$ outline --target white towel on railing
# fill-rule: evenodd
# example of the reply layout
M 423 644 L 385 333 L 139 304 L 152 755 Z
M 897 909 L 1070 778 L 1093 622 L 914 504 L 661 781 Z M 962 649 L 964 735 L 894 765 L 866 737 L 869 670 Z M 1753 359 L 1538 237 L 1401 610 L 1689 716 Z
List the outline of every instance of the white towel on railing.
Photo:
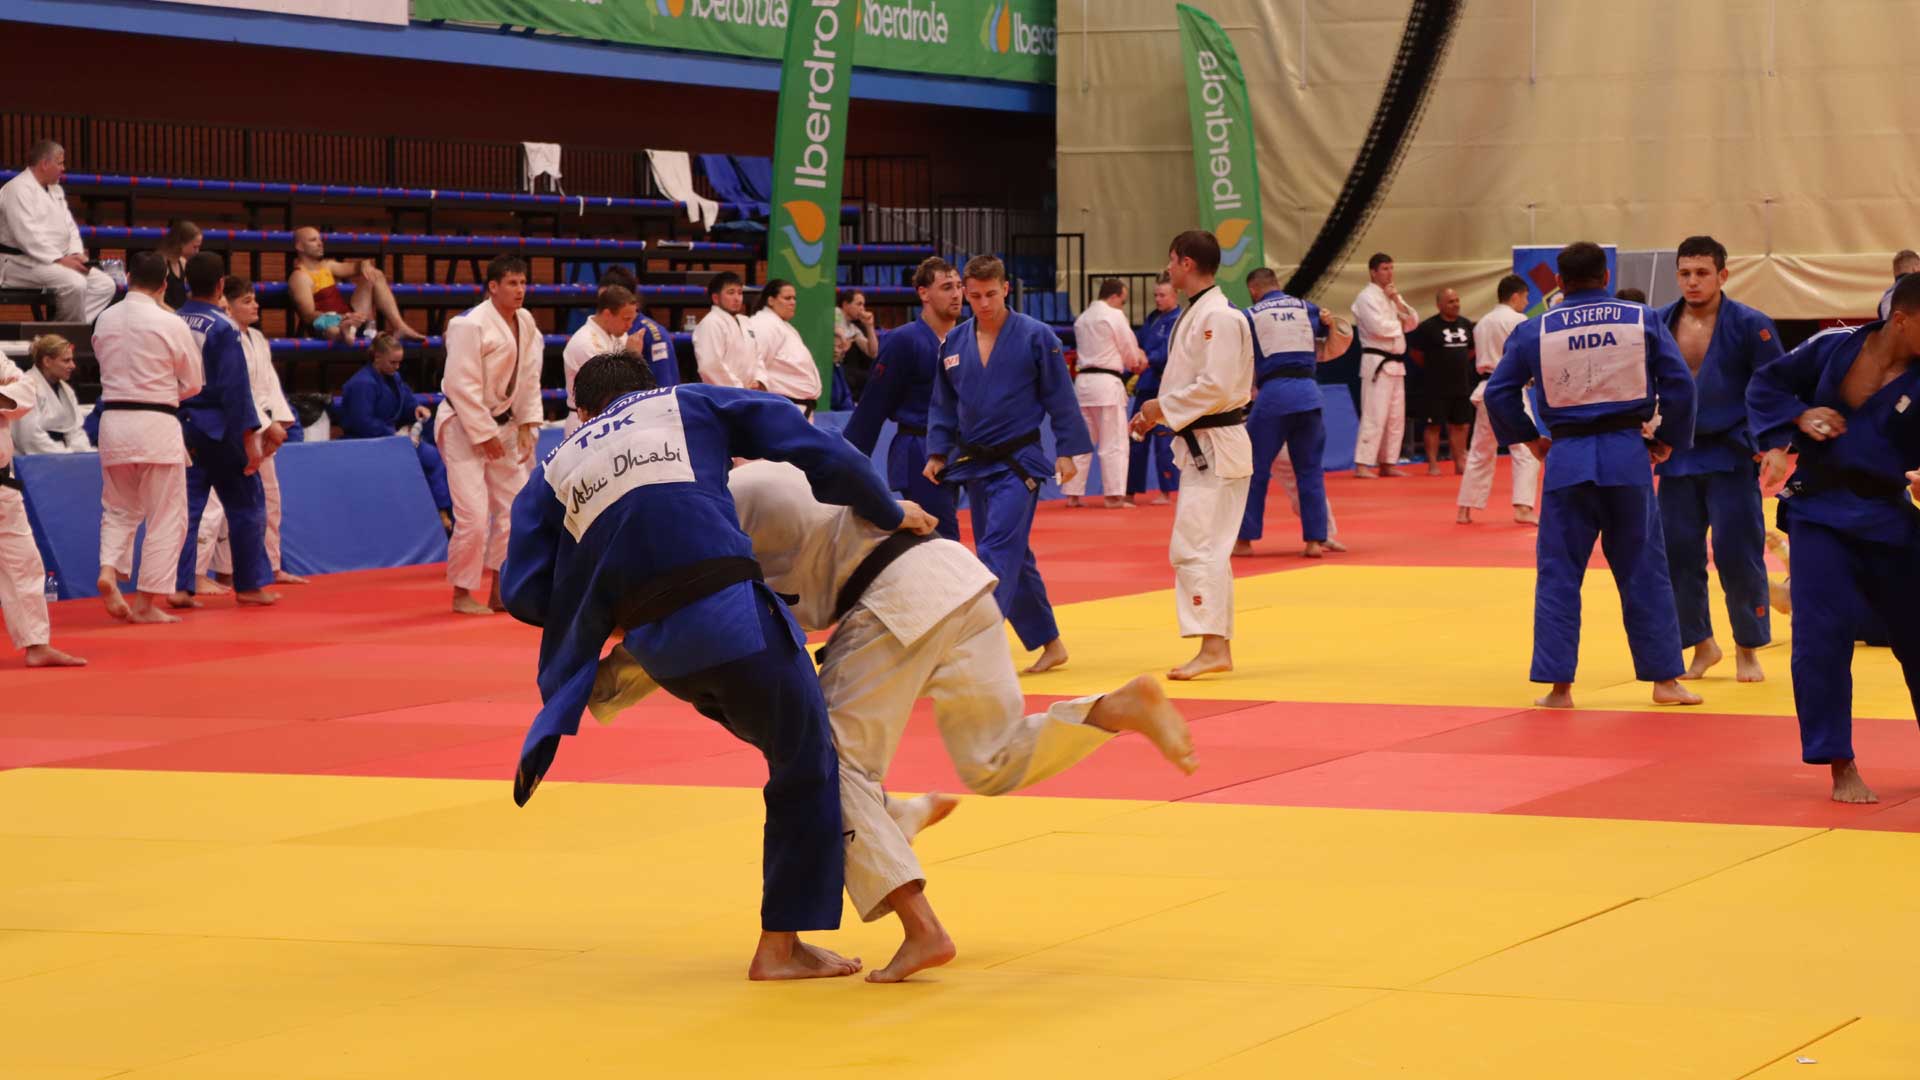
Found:
M 717 218 L 720 206 L 716 201 L 700 196 L 694 187 L 690 154 L 681 151 L 647 149 L 650 167 L 656 186 L 670 198 L 686 204 L 690 221 L 697 222 L 704 229 L 709 229 Z
M 525 165 L 525 190 L 530 193 L 535 192 L 537 179 L 543 175 L 550 178 L 556 191 L 564 194 L 561 184 L 561 145 L 556 143 L 523 142 Z

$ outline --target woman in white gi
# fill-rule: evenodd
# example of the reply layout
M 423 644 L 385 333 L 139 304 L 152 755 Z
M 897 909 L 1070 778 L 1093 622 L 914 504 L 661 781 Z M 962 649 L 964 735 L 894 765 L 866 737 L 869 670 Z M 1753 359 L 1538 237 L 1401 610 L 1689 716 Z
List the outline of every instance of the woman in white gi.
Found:
M 46 334 L 34 339 L 30 346 L 30 366 L 24 374 L 36 400 L 34 409 L 10 424 L 14 452 L 20 455 L 87 452 L 95 449 L 84 428 L 82 415 L 70 382 L 75 366 L 73 344 L 58 334 Z
M 36 409 L 35 384 L 7 358 L 0 356 L 0 609 L 13 645 L 24 652 L 27 667 L 61 667 L 84 666 L 87 661 L 50 646 L 50 622 L 45 596 L 45 569 L 29 526 L 21 484 L 11 471 L 13 441 L 7 428 Z
M 747 322 L 759 351 L 766 391 L 787 398 L 811 417 L 821 393 L 822 381 L 816 361 L 792 322 L 797 312 L 797 291 L 793 283 L 773 278 L 763 287 L 761 309 Z

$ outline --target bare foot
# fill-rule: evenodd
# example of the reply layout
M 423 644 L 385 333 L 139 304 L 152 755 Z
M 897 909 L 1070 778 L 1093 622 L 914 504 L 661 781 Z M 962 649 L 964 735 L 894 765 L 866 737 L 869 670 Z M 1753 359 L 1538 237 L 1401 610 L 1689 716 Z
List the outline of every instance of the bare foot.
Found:
M 1387 466 L 1382 469 L 1382 475 L 1389 477 L 1405 477 L 1410 475 L 1407 470 L 1397 465 Z
M 273 583 L 283 585 L 305 585 L 310 583 L 308 578 L 285 571 L 275 571 Z
M 1693 659 L 1687 672 L 1679 678 L 1686 680 L 1695 680 L 1703 677 L 1706 672 L 1723 659 L 1723 654 L 1715 639 L 1709 638 L 1695 646 Z
M 1251 541 L 1242 539 L 1236 541 L 1231 554 L 1236 557 L 1244 557 L 1253 555 L 1253 550 Z
M 1148 505 L 1157 506 L 1170 505 L 1171 501 L 1164 492 L 1159 492 L 1149 501 Z
M 96 589 L 108 614 L 115 619 L 124 620 L 129 618 L 131 610 L 118 586 L 117 575 L 110 571 L 101 574 L 96 581 Z
M 1078 496 L 1069 495 L 1065 497 L 1065 505 L 1069 508 L 1081 508 L 1083 504 L 1082 498 Z
M 1056 638 L 1044 646 L 1038 658 L 1025 670 L 1024 674 L 1038 674 L 1064 666 L 1068 659 L 1068 653 L 1060 639 Z
M 1769 530 L 1766 535 L 1765 540 L 1766 549 L 1779 559 L 1784 569 L 1790 567 L 1790 550 L 1788 540 L 1785 534 L 1777 530 Z
M 1703 699 L 1683 686 L 1676 680 L 1666 680 L 1654 683 L 1652 694 L 1652 702 L 1658 705 L 1694 705 L 1701 704 Z
M 1792 611 L 1791 593 L 1788 581 L 1769 581 L 1770 604 L 1776 611 L 1790 615 Z
M 1537 699 L 1535 705 L 1542 708 L 1570 709 L 1575 707 L 1571 692 L 1571 683 L 1555 683 L 1549 693 Z
M 392 331 L 396 337 L 403 341 L 422 341 L 426 340 L 427 335 L 403 323 Z
M 1336 538 L 1328 538 L 1323 544 L 1325 550 L 1329 552 L 1340 553 L 1348 552 L 1347 546 Z
M 492 607 L 477 600 L 467 590 L 455 589 L 452 604 L 452 611 L 457 614 L 479 616 L 488 616 L 493 614 Z
M 196 582 L 195 594 L 203 594 L 211 596 L 224 595 L 230 592 L 229 588 L 211 577 L 203 577 Z
M 1471 508 L 1463 506 L 1457 508 L 1456 517 L 1456 524 L 1472 524 Z
M 1454 475 L 1459 476 L 1464 476 L 1466 471 L 1465 467 L 1464 460 L 1455 460 L 1452 462 Z
M 1427 475 L 1432 476 L 1441 476 L 1443 471 L 1441 466 L 1438 462 L 1433 462 L 1428 464 Z
M 1379 478 L 1379 473 L 1375 468 L 1366 466 L 1355 466 L 1355 477 L 1358 479 L 1375 479 Z
M 504 613 L 507 609 L 502 597 L 498 572 L 493 574 L 488 604 L 491 611 Z
M 1765 676 L 1755 649 L 1736 646 L 1736 680 L 1741 683 L 1756 683 L 1764 681 Z
M 443 526 L 444 531 L 451 535 L 454 524 L 452 516 L 450 512 L 446 510 L 440 510 L 438 513 Z
M 750 964 L 748 978 L 754 981 L 770 981 L 849 976 L 861 970 L 860 958 L 845 958 L 833 952 L 800 941 L 795 933 L 763 932 Z
M 1521 524 L 1538 526 L 1539 518 L 1533 507 L 1526 506 L 1519 504 L 1514 504 L 1514 522 Z
M 1869 804 L 1879 802 L 1878 797 L 1864 782 L 1858 771 L 1855 760 L 1831 763 L 1830 768 L 1833 782 L 1832 801 L 1853 804 Z
M 270 606 L 278 603 L 281 598 L 279 594 L 267 592 L 263 590 L 252 590 L 244 592 L 237 592 L 235 596 L 236 602 L 241 606 Z
M 183 621 L 178 617 L 164 611 L 156 598 L 147 594 L 139 594 L 139 600 L 131 606 L 126 621 L 137 624 L 158 624 L 177 623 Z
M 885 967 L 869 973 L 865 979 L 870 983 L 885 984 L 902 982 L 917 972 L 949 963 L 956 957 L 957 951 L 951 938 L 943 930 L 936 927 L 935 933 L 924 936 L 907 936 L 894 956 Z
M 918 833 L 942 821 L 956 809 L 960 802 L 959 797 L 939 792 L 930 792 L 914 798 L 905 800 L 889 799 L 886 805 L 886 810 L 910 844 Z
M 1304 558 L 1318 559 L 1323 557 L 1324 546 L 1322 542 L 1318 541 L 1307 541 L 1304 546 L 1302 554 Z
M 1167 678 L 1177 681 L 1189 681 L 1205 674 L 1221 672 L 1229 672 L 1233 670 L 1230 647 L 1224 638 L 1208 635 L 1203 637 L 1201 649 L 1192 660 L 1168 672 Z
M 66 653 L 49 645 L 29 646 L 25 651 L 25 663 L 28 668 L 37 668 L 82 667 L 88 665 L 86 660 Z
M 177 591 L 170 595 L 167 601 L 168 605 L 176 609 L 199 609 L 204 605 L 191 593 L 184 591 Z
M 1141 675 L 1098 700 L 1088 714 L 1087 722 L 1104 730 L 1116 732 L 1133 731 L 1145 735 L 1165 758 L 1190 775 L 1198 768 L 1187 721 L 1171 703 L 1156 679 L 1150 675 Z

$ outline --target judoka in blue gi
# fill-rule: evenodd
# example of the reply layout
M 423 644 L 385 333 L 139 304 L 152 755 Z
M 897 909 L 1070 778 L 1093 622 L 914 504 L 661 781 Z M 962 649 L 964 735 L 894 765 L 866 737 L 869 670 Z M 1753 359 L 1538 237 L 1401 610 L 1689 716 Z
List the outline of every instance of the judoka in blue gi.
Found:
M 897 429 L 888 451 L 885 473 L 890 487 L 938 518 L 940 536 L 953 541 L 960 538 L 955 492 L 922 474 L 927 457 L 928 417 L 940 363 L 940 346 L 961 316 L 962 288 L 957 270 L 937 255 L 923 261 L 915 271 L 914 283 L 922 304 L 920 318 L 886 334 L 862 395 L 843 434 L 862 453 L 873 455 L 884 421 L 892 419 Z
M 1891 286 L 1883 293 L 1877 309 L 1879 318 L 1884 321 L 1890 317 L 1893 292 L 1901 279 L 1910 274 L 1920 272 L 1920 254 L 1910 249 L 1904 249 L 1893 257 L 1892 268 L 1895 284 Z
M 1282 452 L 1288 453 L 1296 478 L 1305 557 L 1319 558 L 1328 539 L 1328 516 L 1322 463 L 1325 441 L 1321 393 L 1315 375 L 1318 362 L 1343 355 L 1351 342 L 1351 333 L 1332 333 L 1332 317 L 1313 303 L 1284 294 L 1274 270 L 1262 267 L 1248 274 L 1246 284 L 1253 304 L 1245 313 L 1253 329 L 1256 394 L 1247 425 L 1252 444 L 1253 467 L 1247 503 L 1234 554 L 1252 554 L 1252 541 L 1262 539 L 1266 499 L 1276 457 Z
M 1154 308 L 1136 334 L 1147 357 L 1148 368 L 1137 377 L 1129 418 L 1137 416 L 1144 402 L 1157 398 L 1167 362 L 1170 338 L 1181 314 L 1177 292 L 1165 278 L 1156 282 L 1153 292 Z M 1178 490 L 1180 474 L 1173 460 L 1173 431 L 1159 424 L 1146 436 L 1135 439 L 1130 448 L 1128 495 L 1147 491 L 1148 468 L 1154 469 L 1158 489 L 1150 504 L 1161 505 L 1170 501 L 1167 495 Z
M 1920 492 L 1920 273 L 1897 285 L 1887 321 L 1822 333 L 1755 373 L 1746 393 L 1750 420 L 1771 472 L 1784 471 L 1790 445 L 1799 455 L 1793 478 L 1782 493 L 1777 519 L 1792 541 L 1791 608 L 1791 673 L 1804 762 L 1830 765 L 1833 800 L 1855 804 L 1878 801 L 1859 775 L 1851 739 L 1851 662 L 1855 639 L 1867 616 L 1878 616 L 1920 716 L 1920 515 L 1911 498 Z
M 1637 679 L 1652 682 L 1655 704 L 1697 704 L 1702 700 L 1677 682 L 1684 670 L 1673 597 L 1649 464 L 1692 444 L 1695 383 L 1658 313 L 1643 305 L 1616 300 L 1607 292 L 1608 274 L 1603 249 L 1587 241 L 1565 247 L 1558 257 L 1562 305 L 1514 329 L 1483 395 L 1496 437 L 1505 447 L 1523 443 L 1545 462 L 1544 496 L 1538 541 L 1532 681 L 1554 684 L 1539 706 L 1571 708 L 1580 632 L 1581 584 L 1597 537 L 1617 584 Z M 1542 435 L 1521 404 L 1529 380 L 1536 385 L 1535 407 L 1548 434 Z M 1661 420 L 1655 440 L 1643 439 L 1642 427 L 1658 410 Z
M 1682 645 L 1695 651 L 1685 679 L 1698 679 L 1724 656 L 1715 637 L 1708 600 L 1708 531 L 1734 637 L 1738 682 L 1758 682 L 1764 677 L 1756 650 L 1770 643 L 1769 583 L 1765 561 L 1765 530 L 1755 445 L 1747 421 L 1745 394 L 1752 372 L 1783 354 L 1774 324 L 1766 315 L 1724 295 L 1726 248 L 1709 236 L 1692 236 L 1679 244 L 1675 270 L 1682 298 L 1659 312 L 1695 379 L 1697 402 L 1694 443 L 1658 466 L 1658 498 Z
M 337 414 L 342 438 L 384 438 L 409 431 L 416 422 L 432 423 L 432 408 L 419 403 L 415 393 L 399 373 L 405 349 L 394 335 L 382 334 L 373 339 L 370 362 L 345 381 Z M 444 461 L 430 438 L 423 436 L 416 446 L 416 454 L 436 506 L 445 525 L 451 526 L 451 504 Z
M 218 306 L 225 278 L 224 261 L 217 255 L 204 251 L 187 260 L 186 277 L 191 299 L 177 311 L 201 347 L 205 382 L 200 394 L 181 403 L 179 415 L 191 463 L 186 474 L 188 526 L 176 576 L 175 607 L 196 607 L 197 536 L 210 491 L 217 492 L 227 515 L 236 602 L 245 605 L 273 605 L 280 597 L 263 589 L 274 579 L 265 544 L 266 512 L 264 487 L 257 473 L 265 454 L 260 438 L 261 420 L 253 397 L 241 332 Z
M 562 737 L 576 733 L 608 638 L 619 628 L 624 648 L 656 683 L 762 752 L 768 761 L 760 938 L 748 977 L 777 979 L 851 975 L 860 963 L 798 941 L 797 932 L 838 927 L 844 869 L 837 761 L 824 698 L 801 631 L 784 602 L 765 585 L 727 488 L 731 458 L 786 460 L 804 470 L 819 501 L 848 507 L 882 529 L 932 530 L 931 517 L 902 510 L 868 460 L 837 435 L 817 430 L 783 398 L 751 391 L 695 383 L 654 390 L 650 369 L 626 352 L 590 359 L 575 377 L 575 398 L 586 424 L 551 453 L 514 500 L 510 545 L 501 576 L 503 601 L 516 619 L 543 628 L 538 681 L 544 703 L 524 742 L 513 797 L 523 806 L 550 766 Z
M 1072 457 L 1093 450 L 1056 333 L 1038 320 L 1007 308 L 1007 278 L 1003 263 L 989 255 L 970 259 L 962 276 L 965 296 L 975 318 L 957 326 L 944 341 L 929 414 L 928 458 L 922 475 L 936 483 L 965 485 L 977 555 L 999 581 L 994 596 L 1026 649 L 1042 652 L 1026 672 L 1038 673 L 1062 666 L 1067 658 L 1029 540 L 1042 485 L 1057 472 L 1062 481 L 1075 475 Z M 1057 461 L 1050 462 L 1040 443 L 1042 424 L 1051 423 Z

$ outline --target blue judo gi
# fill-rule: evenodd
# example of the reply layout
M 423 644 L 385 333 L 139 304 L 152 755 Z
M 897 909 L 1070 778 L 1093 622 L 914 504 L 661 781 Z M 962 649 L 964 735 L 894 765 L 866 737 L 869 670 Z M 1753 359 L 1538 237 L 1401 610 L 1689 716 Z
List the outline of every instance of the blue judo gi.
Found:
M 939 366 L 941 338 L 923 319 L 916 319 L 885 334 L 868 382 L 844 432 L 845 438 L 869 457 L 875 450 L 883 422 L 892 418 L 897 429 L 889 448 L 886 475 L 889 485 L 939 520 L 939 535 L 956 542 L 960 538 L 956 500 L 952 489 L 927 480 L 923 474 L 927 456 L 928 416 Z
M 662 325 L 648 316 L 643 310 L 638 312 L 628 334 L 628 349 L 646 360 L 655 377 L 657 387 L 663 388 L 677 385 L 680 381 L 678 356 L 671 336 Z
M 1920 467 L 1920 366 L 1912 366 L 1852 409 L 1841 399 L 1840 384 L 1870 336 L 1885 323 L 1822 332 L 1755 374 L 1746 392 L 1750 423 L 1763 450 L 1800 442 L 1799 465 L 1780 502 L 1777 520 L 1792 539 L 1792 682 L 1805 762 L 1826 763 L 1851 760 L 1852 657 L 1855 638 L 1866 619 L 1876 615 L 1902 668 L 1916 711 L 1920 716 L 1920 514 L 1907 494 L 1906 472 Z M 1846 420 L 1846 433 L 1822 443 L 1795 437 L 1797 417 L 1814 406 L 1833 408 Z
M 762 752 L 768 761 L 761 925 L 768 931 L 831 929 L 839 924 L 844 866 L 837 762 L 824 699 L 801 630 L 783 602 L 760 579 L 750 540 L 741 529 L 726 481 L 733 456 L 788 461 L 804 470 L 819 501 L 848 506 L 882 529 L 898 528 L 903 513 L 868 460 L 838 436 L 816 429 L 784 399 L 758 392 L 697 383 L 623 396 L 564 442 L 533 473 L 513 504 L 511 542 L 500 577 L 504 602 L 517 619 L 542 628 L 538 683 L 544 703 L 525 740 L 514 792 L 523 805 L 552 761 L 562 736 L 576 734 L 607 638 L 619 628 L 624 646 L 659 685 Z
M 1058 457 L 1091 453 L 1093 445 L 1081 413 L 1057 335 L 1044 322 L 1010 311 L 999 331 L 987 364 L 982 364 L 976 340 L 977 319 L 959 324 L 943 342 L 929 413 L 927 453 L 947 459 L 942 483 L 965 485 L 977 556 L 998 579 L 994 598 L 1027 649 L 1036 650 L 1060 636 L 1030 544 L 1030 531 L 1042 486 L 1057 467 L 1040 443 L 1041 425 L 1051 422 Z
M 1148 368 L 1137 376 L 1129 418 L 1137 415 L 1146 401 L 1157 398 L 1167 362 L 1170 338 L 1181 314 L 1181 309 L 1177 307 L 1170 311 L 1150 313 L 1136 335 L 1148 361 Z M 1168 494 L 1178 490 L 1180 474 L 1173 460 L 1173 431 L 1165 425 L 1157 425 L 1148 435 L 1130 446 L 1128 494 L 1137 494 L 1148 490 L 1146 481 L 1150 462 L 1156 470 L 1159 490 Z
M 1615 300 L 1604 288 L 1570 292 L 1560 306 L 1516 328 L 1486 388 L 1485 399 L 1494 433 L 1502 446 L 1531 441 L 1540 433 L 1521 405 L 1527 382 L 1535 382 L 1538 414 L 1554 441 L 1545 463 L 1541 522 L 1539 526 L 1532 681 L 1571 684 L 1577 668 L 1582 580 L 1597 537 L 1617 583 L 1637 679 L 1656 682 L 1677 678 L 1684 670 L 1673 594 L 1641 423 L 1660 410 L 1659 439 L 1679 452 L 1691 445 L 1695 414 L 1694 380 L 1659 314 L 1644 305 Z
M 1712 555 L 1726 598 L 1727 610 L 1736 646 L 1755 649 L 1771 642 L 1769 588 L 1765 558 L 1765 526 L 1753 439 L 1747 423 L 1746 392 L 1752 372 L 1783 354 L 1777 332 L 1767 315 L 1723 295 L 1711 343 L 1696 375 L 1697 416 L 1693 447 L 1676 452 L 1655 470 L 1660 477 L 1658 498 L 1682 646 L 1697 645 L 1713 636 L 1707 583 L 1708 531 L 1712 532 Z M 1659 312 L 1663 325 L 1673 328 L 1685 303 L 1677 301 Z
M 343 387 L 337 415 L 344 438 L 368 438 L 389 437 L 415 424 L 418 401 L 413 390 L 397 372 L 390 376 L 382 376 L 371 362 L 349 377 Z M 452 506 L 444 461 L 430 438 L 424 437 L 414 448 L 437 509 L 450 512 Z
M 1262 538 L 1265 507 L 1274 461 L 1283 448 L 1288 452 L 1297 479 L 1303 541 L 1324 542 L 1328 536 L 1327 509 L 1322 462 L 1326 439 L 1322 411 L 1323 401 L 1315 375 L 1317 364 L 1315 343 L 1328 335 L 1317 306 L 1275 289 L 1246 310 L 1254 334 L 1256 396 L 1247 423 L 1253 449 L 1253 471 L 1239 539 L 1250 541 Z
M 247 475 L 246 433 L 261 428 L 239 330 L 215 304 L 191 299 L 177 310 L 201 346 L 205 379 L 203 391 L 180 404 L 180 418 L 191 463 L 186 472 L 188 528 L 176 575 L 176 590 L 192 593 L 197 579 L 197 535 L 210 490 L 218 492 L 227 516 L 236 592 L 251 592 L 272 583 L 273 573 L 265 548 L 266 511 L 264 489 L 258 474 Z

